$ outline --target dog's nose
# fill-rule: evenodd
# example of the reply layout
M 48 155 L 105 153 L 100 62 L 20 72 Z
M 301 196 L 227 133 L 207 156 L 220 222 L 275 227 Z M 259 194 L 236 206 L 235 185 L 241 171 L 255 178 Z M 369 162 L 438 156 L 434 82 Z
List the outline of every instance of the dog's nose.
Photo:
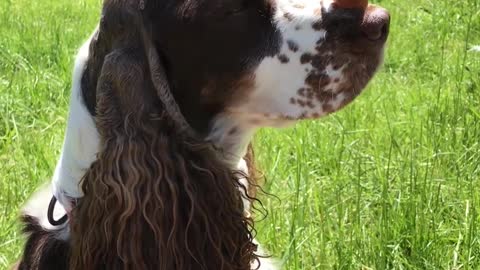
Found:
M 364 9 L 366 8 L 368 4 L 368 0 L 333 0 L 334 7 L 335 6 L 339 8 L 347 8 L 345 9 L 358 8 Z
M 380 40 L 385 38 L 388 34 L 390 21 L 390 16 L 387 10 L 371 5 L 366 9 L 362 23 L 360 29 L 367 39 L 374 41 Z
M 368 4 L 368 0 L 333 0 L 323 15 L 323 23 L 327 31 L 330 35 L 342 40 L 356 42 L 370 41 L 380 44 L 384 44 L 388 36 L 390 21 L 390 16 L 387 10 L 384 9 L 375 5 Z

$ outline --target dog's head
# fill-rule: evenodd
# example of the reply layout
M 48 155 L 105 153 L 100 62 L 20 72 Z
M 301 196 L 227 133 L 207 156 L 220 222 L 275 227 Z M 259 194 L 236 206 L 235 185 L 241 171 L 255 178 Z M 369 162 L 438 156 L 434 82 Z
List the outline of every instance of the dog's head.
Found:
M 384 9 L 371 5 L 362 0 L 193 0 L 183 1 L 150 1 L 146 3 L 145 13 L 147 20 L 152 23 L 155 44 L 159 54 L 165 62 L 169 80 L 175 96 L 188 120 L 199 130 L 208 127 L 206 123 L 219 113 L 227 113 L 248 125 L 259 126 L 277 126 L 295 120 L 320 117 L 342 108 L 359 94 L 374 74 L 381 61 L 389 26 L 389 15 Z
M 119 36 L 126 38 L 124 32 L 130 32 L 135 27 L 125 15 L 125 6 L 138 10 L 142 17 L 143 27 L 147 27 L 162 63 L 172 92 L 183 113 L 191 125 L 200 132 L 208 132 L 217 115 L 227 114 L 240 124 L 252 127 L 277 126 L 303 119 L 317 118 L 340 109 L 354 99 L 362 90 L 374 74 L 382 60 L 384 45 L 389 31 L 389 13 L 382 8 L 367 4 L 366 0 L 166 0 L 159 1 L 146 0 L 107 0 L 104 5 L 103 16 L 99 31 L 104 37 L 93 43 L 94 61 L 90 65 L 90 88 L 96 88 L 96 77 L 100 71 L 104 55 L 116 46 L 128 45 L 126 40 L 119 41 Z M 85 96 L 92 112 L 95 102 L 95 94 Z

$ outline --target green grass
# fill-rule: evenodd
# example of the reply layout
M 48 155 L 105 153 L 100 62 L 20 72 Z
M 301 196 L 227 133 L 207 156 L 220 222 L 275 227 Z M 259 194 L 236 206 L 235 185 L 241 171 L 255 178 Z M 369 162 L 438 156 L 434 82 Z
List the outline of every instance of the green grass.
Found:
M 475 45 L 480 45 L 480 0 L 384 0 L 377 2 L 390 10 L 393 18 L 391 34 L 384 67 L 365 93 L 343 111 L 319 121 L 304 123 L 285 130 L 263 130 L 256 138 L 257 157 L 267 178 L 265 190 L 277 196 L 261 196 L 269 215 L 258 223 L 259 239 L 272 253 L 283 260 L 287 269 L 480 269 L 480 53 L 468 50 Z M 90 33 L 98 20 L 99 0 L 43 0 L 39 1 L 3 0 L 0 5 L 0 268 L 5 270 L 20 254 L 22 243 L 17 216 L 19 207 L 40 184 L 50 180 L 60 150 L 67 114 L 73 56 L 81 43 Z

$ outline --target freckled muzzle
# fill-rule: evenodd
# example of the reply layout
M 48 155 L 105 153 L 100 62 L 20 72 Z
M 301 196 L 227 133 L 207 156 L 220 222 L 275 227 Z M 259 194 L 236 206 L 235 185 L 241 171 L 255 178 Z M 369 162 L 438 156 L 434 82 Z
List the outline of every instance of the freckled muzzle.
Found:
M 326 30 L 326 37 L 316 48 L 318 53 L 316 57 L 320 62 L 313 59 L 311 63 L 314 68 L 313 74 L 321 75 L 319 80 L 313 80 L 308 84 L 319 89 L 321 103 L 334 104 L 337 95 L 342 95 L 342 99 L 328 111 L 338 110 L 353 100 L 364 88 L 373 76 L 383 58 L 383 49 L 389 33 L 390 16 L 387 10 L 377 6 L 368 4 L 367 0 L 334 0 L 331 5 L 323 7 L 322 18 L 319 28 Z M 339 83 L 335 83 L 334 76 L 330 75 L 336 73 L 321 68 L 330 66 L 334 70 L 341 74 Z M 325 73 L 329 76 L 325 79 L 321 78 Z M 324 52 L 333 52 L 329 55 L 325 56 Z
M 258 110 L 266 115 L 268 119 L 282 119 L 295 120 L 319 118 L 339 110 L 348 104 L 360 94 L 374 75 L 383 60 L 384 46 L 389 33 L 390 15 L 386 10 L 374 5 L 369 5 L 367 0 L 276 0 L 275 21 L 276 27 L 281 34 L 279 50 L 273 58 L 266 58 L 255 71 L 255 85 L 248 111 Z M 259 109 L 258 103 L 269 101 L 272 106 Z

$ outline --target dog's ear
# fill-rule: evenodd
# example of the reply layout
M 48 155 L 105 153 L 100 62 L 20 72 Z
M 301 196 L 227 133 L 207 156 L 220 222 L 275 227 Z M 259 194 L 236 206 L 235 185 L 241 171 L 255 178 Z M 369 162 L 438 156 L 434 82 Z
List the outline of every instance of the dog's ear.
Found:
M 72 249 L 70 265 L 72 269 L 174 269 L 178 270 L 195 269 L 250 269 L 250 264 L 256 257 L 254 253 L 255 246 L 252 242 L 251 219 L 244 217 L 237 173 L 233 172 L 217 156 L 212 147 L 184 130 L 188 128 L 170 92 L 165 70 L 152 42 L 150 26 L 139 10 L 128 6 L 104 7 L 104 13 L 95 44 L 92 45 L 90 53 L 99 60 L 103 60 L 96 83 L 96 126 L 101 139 L 101 144 L 97 159 L 82 178 L 82 187 L 85 195 L 72 213 Z
M 100 76 L 105 63 L 110 63 L 119 60 L 110 59 L 113 53 L 123 50 L 129 50 L 137 55 L 131 57 L 135 58 L 141 55 L 143 59 L 141 65 L 147 64 L 141 68 L 146 70 L 145 79 L 151 83 L 152 88 L 162 103 L 166 105 L 163 109 L 176 121 L 177 128 L 180 132 L 184 132 L 194 135 L 195 131 L 191 129 L 189 125 L 181 113 L 179 108 L 172 95 L 168 82 L 164 66 L 153 41 L 154 33 L 153 25 L 149 19 L 151 15 L 145 12 L 146 6 L 150 9 L 159 9 L 153 0 L 146 3 L 142 1 L 135 5 L 122 1 L 106 0 L 104 4 L 101 21 L 96 32 L 91 39 L 89 49 L 90 53 L 82 80 L 83 97 L 89 110 L 95 115 L 98 95 L 97 90 Z

